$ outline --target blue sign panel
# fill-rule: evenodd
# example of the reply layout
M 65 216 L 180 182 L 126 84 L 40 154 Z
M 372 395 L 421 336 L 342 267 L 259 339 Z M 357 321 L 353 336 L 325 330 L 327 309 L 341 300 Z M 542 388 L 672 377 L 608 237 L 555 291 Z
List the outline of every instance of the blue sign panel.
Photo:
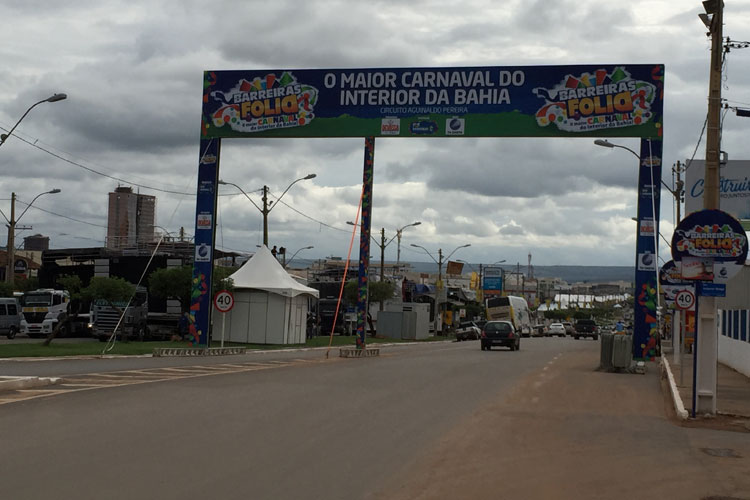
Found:
M 195 251 L 192 284 L 188 340 L 193 344 L 208 346 L 209 342 L 209 334 L 210 316 L 212 308 L 211 294 L 215 231 L 216 193 L 218 178 L 220 143 L 219 138 L 209 140 L 201 140 L 196 205 L 195 240 Z
M 503 269 L 499 267 L 495 268 L 491 267 L 484 268 L 483 283 L 482 290 L 491 290 L 502 291 L 503 287 Z
M 278 69 L 231 71 L 205 71 L 204 78 L 202 138 L 247 137 L 447 137 L 510 137 L 591 136 L 658 138 L 662 137 L 664 65 L 658 64 L 629 65 L 588 65 L 488 67 L 338 69 Z
M 720 283 L 698 282 L 698 289 L 699 295 L 709 297 L 726 297 L 726 284 Z
M 633 353 L 634 359 L 654 359 L 657 354 L 659 328 L 657 312 L 658 298 L 657 289 L 658 270 L 657 263 L 657 241 L 659 225 L 662 141 L 641 140 L 638 192 L 638 204 L 637 208 L 638 228 L 636 247 L 636 260 Z

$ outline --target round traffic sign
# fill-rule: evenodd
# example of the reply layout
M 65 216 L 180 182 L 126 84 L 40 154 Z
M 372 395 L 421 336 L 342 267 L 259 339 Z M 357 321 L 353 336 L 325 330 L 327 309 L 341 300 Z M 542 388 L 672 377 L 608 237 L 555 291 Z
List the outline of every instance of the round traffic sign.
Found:
M 675 296 L 675 305 L 680 309 L 686 310 L 692 308 L 695 302 L 695 296 L 693 292 L 689 290 L 680 290 Z
M 225 313 L 231 310 L 234 304 L 234 298 L 232 293 L 226 290 L 222 290 L 217 293 L 214 298 L 214 305 L 217 310 L 223 313 Z

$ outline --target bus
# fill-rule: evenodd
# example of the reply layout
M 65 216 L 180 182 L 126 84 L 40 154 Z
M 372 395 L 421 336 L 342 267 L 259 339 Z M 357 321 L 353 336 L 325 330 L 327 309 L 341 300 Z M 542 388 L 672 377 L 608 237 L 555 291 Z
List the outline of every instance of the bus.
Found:
M 522 336 L 530 336 L 533 329 L 531 314 L 527 302 L 523 297 L 513 296 L 506 296 L 504 297 L 488 297 L 485 302 L 486 310 L 486 315 L 488 320 L 506 320 L 512 322 L 517 332 L 520 332 Z

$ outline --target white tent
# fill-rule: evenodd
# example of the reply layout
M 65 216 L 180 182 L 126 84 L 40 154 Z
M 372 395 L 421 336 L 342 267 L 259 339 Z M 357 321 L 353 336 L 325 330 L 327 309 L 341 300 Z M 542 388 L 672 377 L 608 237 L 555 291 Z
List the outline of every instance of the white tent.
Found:
M 234 283 L 234 305 L 231 311 L 226 313 L 224 338 L 228 341 L 246 343 L 275 344 L 297 344 L 304 343 L 306 339 L 306 323 L 309 297 L 318 297 L 318 291 L 303 285 L 292 278 L 264 245 L 238 270 L 230 276 Z M 220 340 L 222 333 L 222 313 L 216 312 L 214 316 L 213 340 Z

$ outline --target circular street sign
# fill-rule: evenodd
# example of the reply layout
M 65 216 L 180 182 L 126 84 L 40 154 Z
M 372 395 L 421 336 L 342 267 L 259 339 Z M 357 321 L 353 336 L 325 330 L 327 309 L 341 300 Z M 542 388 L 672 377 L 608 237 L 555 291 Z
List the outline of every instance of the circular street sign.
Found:
M 695 297 L 694 293 L 689 290 L 680 290 L 675 296 L 675 305 L 680 309 L 684 310 L 689 309 L 694 305 L 695 301 Z
M 214 305 L 217 310 L 223 313 L 230 311 L 233 307 L 234 303 L 234 298 L 232 293 L 226 290 L 222 290 L 217 293 L 214 298 Z

